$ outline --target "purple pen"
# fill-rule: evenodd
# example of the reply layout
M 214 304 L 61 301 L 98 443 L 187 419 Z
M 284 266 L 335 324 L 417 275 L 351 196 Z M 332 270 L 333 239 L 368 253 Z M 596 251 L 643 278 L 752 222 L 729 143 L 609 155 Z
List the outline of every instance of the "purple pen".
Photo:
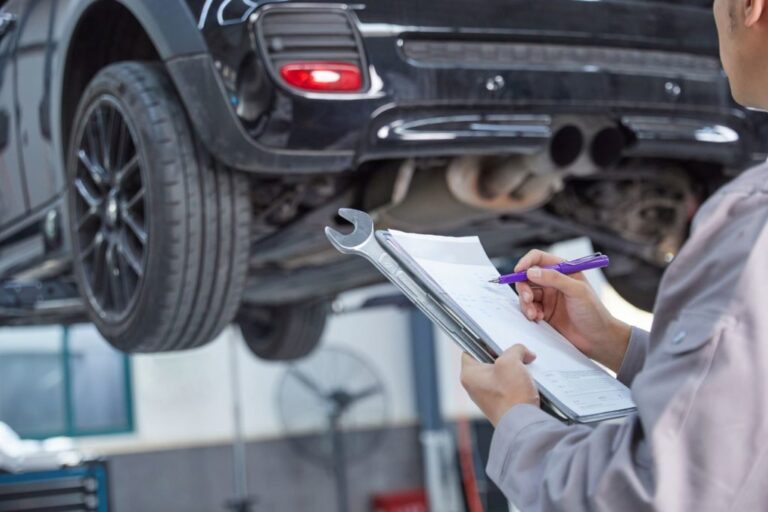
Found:
M 587 270 L 607 267 L 610 262 L 609 257 L 600 253 L 596 253 L 575 260 L 565 261 L 554 265 L 544 266 L 540 268 L 555 270 L 564 274 L 572 274 Z M 528 280 L 526 271 L 509 274 L 500 276 L 499 278 L 491 280 L 488 282 L 499 284 L 507 284 L 523 282 Z

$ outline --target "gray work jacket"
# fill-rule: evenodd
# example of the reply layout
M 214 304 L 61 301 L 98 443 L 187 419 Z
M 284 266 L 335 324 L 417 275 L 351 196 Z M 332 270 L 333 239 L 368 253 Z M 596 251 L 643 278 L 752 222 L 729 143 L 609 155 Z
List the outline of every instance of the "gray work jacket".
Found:
M 768 166 L 762 166 L 745 173 L 718 191 L 699 211 L 694 221 L 692 236 L 666 272 L 660 286 L 651 334 L 634 329 L 618 378 L 631 388 L 638 412 L 620 422 L 588 426 L 566 426 L 531 405 L 516 405 L 503 417 L 494 433 L 487 472 L 508 498 L 523 511 L 733 511 L 737 512 L 768 511 L 768 316 Z

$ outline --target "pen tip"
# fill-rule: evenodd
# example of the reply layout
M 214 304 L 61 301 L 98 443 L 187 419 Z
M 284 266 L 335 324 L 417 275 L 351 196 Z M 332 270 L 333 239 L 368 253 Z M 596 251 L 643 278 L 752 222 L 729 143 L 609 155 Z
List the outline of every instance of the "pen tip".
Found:
M 497 277 L 496 279 L 492 279 L 487 282 L 497 284 L 499 283 L 499 279 Z

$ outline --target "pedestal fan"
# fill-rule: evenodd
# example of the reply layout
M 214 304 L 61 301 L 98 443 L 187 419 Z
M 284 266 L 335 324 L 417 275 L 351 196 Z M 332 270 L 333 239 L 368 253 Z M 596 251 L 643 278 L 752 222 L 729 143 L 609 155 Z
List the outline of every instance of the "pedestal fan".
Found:
M 383 432 L 380 428 L 387 415 L 387 397 L 381 380 L 372 366 L 360 356 L 348 350 L 337 348 L 326 348 L 317 351 L 310 356 L 288 367 L 278 387 L 277 396 L 278 412 L 285 430 L 297 452 L 305 458 L 334 471 L 339 512 L 349 511 L 347 489 L 347 465 L 362 457 L 369 456 L 381 440 Z M 323 432 L 321 436 L 307 434 Z M 365 427 L 377 427 L 374 431 Z

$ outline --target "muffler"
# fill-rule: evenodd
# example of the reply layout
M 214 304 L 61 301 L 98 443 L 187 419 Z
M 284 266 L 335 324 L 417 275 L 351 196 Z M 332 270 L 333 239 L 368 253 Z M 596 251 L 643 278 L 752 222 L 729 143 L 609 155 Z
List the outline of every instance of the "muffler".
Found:
M 478 209 L 500 212 L 519 212 L 531 210 L 540 206 L 562 187 L 562 176 L 553 172 L 541 172 L 542 166 L 538 164 L 539 156 L 515 156 L 502 159 L 467 156 L 456 158 L 449 165 L 446 176 L 448 187 L 453 196 L 461 202 Z
M 532 155 L 519 155 L 508 157 L 490 157 L 467 156 L 453 159 L 448 168 L 447 177 L 449 190 L 460 201 L 475 208 L 500 212 L 524 212 L 540 207 L 563 188 L 566 176 L 587 176 L 614 165 L 620 160 L 626 141 L 624 133 L 619 126 L 608 119 L 596 118 L 560 117 L 553 121 L 553 134 L 548 150 Z
M 376 213 L 379 223 L 403 229 L 421 229 L 421 226 L 449 230 L 498 213 L 522 213 L 541 207 L 563 188 L 565 177 L 590 175 L 613 165 L 620 159 L 626 143 L 624 133 L 616 123 L 606 118 L 587 118 L 563 116 L 553 120 L 551 141 L 547 149 L 532 155 L 493 156 L 468 155 L 450 159 L 446 166 L 431 166 L 428 161 L 407 160 L 400 163 L 395 173 L 389 172 L 376 173 L 368 187 L 364 202 L 369 210 Z

